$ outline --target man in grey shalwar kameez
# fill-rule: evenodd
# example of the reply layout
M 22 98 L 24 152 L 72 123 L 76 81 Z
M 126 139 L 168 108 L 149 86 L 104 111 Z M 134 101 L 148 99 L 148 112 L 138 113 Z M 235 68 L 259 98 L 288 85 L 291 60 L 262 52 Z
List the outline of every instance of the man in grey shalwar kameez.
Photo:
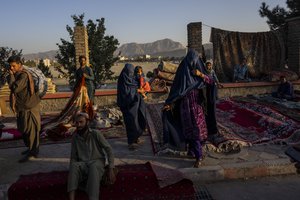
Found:
M 75 193 L 76 189 L 80 188 L 84 189 L 87 193 L 90 200 L 99 200 L 99 195 L 100 183 L 105 170 L 105 163 L 106 157 L 108 161 L 109 173 L 109 177 L 110 182 L 114 182 L 116 178 L 114 172 L 114 158 L 111 146 L 106 140 L 102 134 L 98 130 L 90 129 L 88 126 L 88 114 L 84 113 L 78 113 L 75 118 L 75 125 L 77 129 L 72 139 L 71 155 L 69 175 L 68 180 L 68 184 L 69 200 L 75 200 Z
M 10 98 L 10 102 L 12 110 L 16 113 L 17 117 L 17 128 L 22 134 L 23 139 L 25 144 L 28 149 L 21 153 L 25 156 L 18 161 L 20 162 L 25 162 L 32 158 L 37 156 L 39 152 L 39 134 L 41 127 L 40 111 L 39 106 L 40 98 L 36 92 L 35 92 L 33 79 L 30 73 L 25 70 L 22 65 L 21 58 L 17 56 L 12 56 L 7 60 L 10 65 L 8 80 L 9 87 L 11 91 Z

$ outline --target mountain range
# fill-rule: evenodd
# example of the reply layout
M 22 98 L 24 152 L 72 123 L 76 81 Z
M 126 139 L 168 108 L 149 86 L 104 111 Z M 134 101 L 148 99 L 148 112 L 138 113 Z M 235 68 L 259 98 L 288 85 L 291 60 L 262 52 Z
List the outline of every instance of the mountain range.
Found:
M 143 55 L 159 56 L 175 56 L 174 53 L 175 55 L 180 57 L 186 54 L 186 49 L 181 43 L 173 41 L 174 40 L 168 39 L 164 39 L 162 40 L 158 40 L 154 42 L 150 43 L 145 43 L 141 44 L 135 43 L 129 43 L 121 45 L 115 52 L 116 55 L 126 56 L 127 57 L 131 57 Z
M 141 44 L 137 43 L 127 43 L 122 45 L 118 48 L 117 49 L 114 54 L 116 56 L 118 55 L 128 57 L 133 57 L 142 55 L 146 55 L 168 57 L 183 57 L 186 53 L 186 49 L 181 43 L 174 41 L 170 39 L 164 39 L 149 43 L 145 43 Z M 56 58 L 55 57 L 58 51 L 59 50 L 52 50 L 50 51 L 43 52 L 28 54 L 24 54 L 23 57 L 27 60 L 32 60 L 45 59 L 47 58 L 51 60 L 55 60 Z M 207 50 L 207 47 L 206 49 L 207 44 L 204 44 L 205 49 Z M 207 46 L 211 46 L 210 44 Z

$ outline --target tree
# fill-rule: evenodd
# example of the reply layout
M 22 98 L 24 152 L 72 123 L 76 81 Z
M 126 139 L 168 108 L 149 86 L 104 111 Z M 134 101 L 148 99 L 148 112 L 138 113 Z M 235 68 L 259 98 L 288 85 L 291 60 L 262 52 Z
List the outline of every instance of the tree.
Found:
M 10 56 L 15 55 L 22 57 L 22 50 L 18 51 L 19 50 L 13 50 L 12 48 L 6 47 L 0 47 L 0 87 L 5 84 L 6 78 L 6 77 L 8 74 L 9 66 L 7 62 L 7 60 Z
M 88 20 L 86 27 L 88 36 L 89 56 L 90 63 L 95 75 L 95 85 L 101 84 L 106 80 L 114 78 L 111 68 L 118 58 L 113 56 L 113 54 L 117 48 L 119 44 L 118 40 L 113 37 L 115 36 L 106 36 L 105 33 L 106 29 L 104 25 L 105 19 L 101 18 L 102 19 L 96 19 L 96 22 Z M 70 36 L 70 42 L 61 38 L 61 44 L 57 44 L 59 48 L 59 51 L 56 57 L 61 65 L 60 67 L 55 67 L 56 70 L 66 78 L 68 78 L 70 85 L 74 85 L 76 67 L 74 39 L 74 31 L 68 24 L 66 28 Z M 75 26 L 84 26 L 84 14 L 78 15 L 80 16 L 72 15 Z
M 276 30 L 280 28 L 285 26 L 286 20 L 288 18 L 300 16 L 300 1 L 298 0 L 286 0 L 287 7 L 287 11 L 286 9 L 281 7 L 278 5 L 274 8 L 273 9 L 269 9 L 269 6 L 264 2 L 262 3 L 260 8 L 259 13 L 261 17 L 265 17 L 267 18 L 267 22 L 271 30 Z
M 53 77 L 50 70 L 48 66 L 45 65 L 42 59 L 40 59 L 39 64 L 37 66 L 43 73 L 47 78 L 52 78 Z
M 28 60 L 24 62 L 24 65 L 30 67 L 36 67 L 36 64 L 34 60 Z

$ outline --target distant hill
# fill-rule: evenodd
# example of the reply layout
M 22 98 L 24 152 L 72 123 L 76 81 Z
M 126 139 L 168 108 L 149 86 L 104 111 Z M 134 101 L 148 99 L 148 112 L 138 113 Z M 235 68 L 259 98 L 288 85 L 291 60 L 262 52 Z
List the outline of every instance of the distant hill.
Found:
M 133 57 L 141 55 L 146 55 L 168 57 L 182 57 L 186 55 L 186 49 L 181 43 L 173 41 L 174 40 L 168 39 L 164 39 L 162 40 L 158 40 L 154 42 L 150 43 L 139 44 L 137 43 L 129 43 L 121 45 L 115 52 L 114 55 L 117 56 L 121 51 L 121 55 L 124 56 L 129 57 Z M 27 60 L 34 60 L 45 59 L 47 58 L 51 60 L 56 60 L 55 56 L 57 55 L 58 50 L 53 50 L 49 51 L 29 54 L 24 54 L 23 57 Z M 207 44 L 203 44 L 206 54 L 207 57 L 210 58 L 212 57 L 212 44 L 210 43 L 205 43 Z
M 115 52 L 115 55 L 118 55 L 120 52 L 120 55 L 128 57 L 132 57 L 142 55 L 161 56 L 169 56 L 180 57 L 185 55 L 186 49 L 181 43 L 173 41 L 174 40 L 168 39 L 164 39 L 162 40 L 158 40 L 154 42 L 150 43 L 139 44 L 137 43 L 129 43 L 121 45 Z
M 56 60 L 56 58 L 55 57 L 58 51 L 56 50 L 52 50 L 50 51 L 43 52 L 28 54 L 24 54 L 23 56 L 25 60 L 36 60 L 45 59 L 47 58 L 51 60 Z

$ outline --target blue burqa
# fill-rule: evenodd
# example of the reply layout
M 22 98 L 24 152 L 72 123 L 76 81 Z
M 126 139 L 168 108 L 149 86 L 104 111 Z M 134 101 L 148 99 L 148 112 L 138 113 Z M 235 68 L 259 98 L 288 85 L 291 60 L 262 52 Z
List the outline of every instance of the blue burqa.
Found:
M 185 150 L 185 139 L 182 130 L 181 122 L 180 117 L 180 112 L 179 108 L 181 99 L 189 92 L 194 89 L 203 89 L 205 86 L 203 79 L 193 74 L 193 70 L 197 69 L 203 73 L 207 73 L 204 65 L 201 59 L 199 59 L 197 51 L 190 50 L 180 64 L 176 72 L 174 80 L 170 90 L 169 96 L 165 102 L 165 104 L 171 105 L 172 109 L 168 111 L 163 111 L 163 117 L 162 115 L 163 125 L 163 133 L 164 143 L 169 145 L 170 148 L 177 150 Z M 204 100 L 204 94 L 202 99 Z
M 122 112 L 127 134 L 128 144 L 136 143 L 138 138 L 140 137 L 145 129 L 146 125 L 146 107 L 144 101 L 141 96 L 137 91 L 138 87 L 138 83 L 135 78 L 134 73 L 134 66 L 131 64 L 126 64 L 120 74 L 118 79 L 117 90 L 117 104 Z

